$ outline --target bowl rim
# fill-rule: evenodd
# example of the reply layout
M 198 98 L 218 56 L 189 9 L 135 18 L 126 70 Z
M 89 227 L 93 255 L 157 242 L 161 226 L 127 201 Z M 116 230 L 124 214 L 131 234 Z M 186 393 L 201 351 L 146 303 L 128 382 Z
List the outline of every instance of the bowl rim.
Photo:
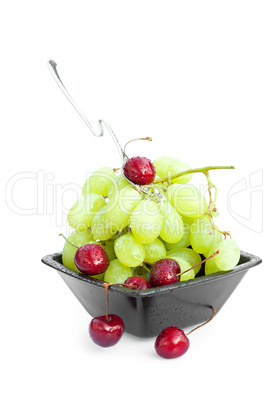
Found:
M 215 281 L 234 275 L 238 274 L 262 263 L 262 259 L 255 255 L 240 250 L 240 257 L 248 260 L 238 265 L 233 269 L 228 271 L 224 271 L 201 276 L 187 281 L 178 282 L 173 284 L 142 290 L 137 290 L 126 288 L 120 285 L 113 285 L 109 287 L 109 291 L 114 291 L 132 297 L 148 297 L 172 291 L 177 289 L 197 286 L 208 282 Z M 90 284 L 104 289 L 103 282 L 100 280 L 81 273 L 81 274 L 66 267 L 55 259 L 62 255 L 62 251 L 44 256 L 41 260 L 44 264 L 56 269 L 59 273 L 63 273 L 76 279 L 84 281 Z

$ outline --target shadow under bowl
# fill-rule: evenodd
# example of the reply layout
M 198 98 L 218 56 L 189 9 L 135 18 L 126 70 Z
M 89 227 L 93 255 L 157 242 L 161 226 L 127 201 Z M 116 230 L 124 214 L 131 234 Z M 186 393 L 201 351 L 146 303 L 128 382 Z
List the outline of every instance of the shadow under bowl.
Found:
M 194 279 L 165 286 L 138 291 L 125 288 L 117 285 L 109 287 L 109 313 L 117 314 L 123 319 L 126 332 L 139 337 L 150 337 L 157 336 L 166 326 L 175 325 L 182 329 L 191 326 L 207 321 L 211 316 L 211 306 L 218 312 L 233 292 L 248 270 L 262 262 L 260 258 L 251 254 L 241 251 L 239 264 L 233 270 L 206 275 L 202 275 Z M 78 273 L 62 265 L 62 253 L 53 253 L 42 258 L 43 263 L 57 270 L 61 277 L 89 314 L 93 316 L 104 315 L 106 310 L 106 302 L 105 289 L 102 281 L 83 274 Z

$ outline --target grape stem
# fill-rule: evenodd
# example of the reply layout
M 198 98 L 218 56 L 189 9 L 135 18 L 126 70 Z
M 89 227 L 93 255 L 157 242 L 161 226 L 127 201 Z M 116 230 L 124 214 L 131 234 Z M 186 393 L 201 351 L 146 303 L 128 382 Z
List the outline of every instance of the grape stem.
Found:
M 209 173 L 208 171 L 204 172 L 204 173 L 207 179 L 208 185 L 208 191 L 209 193 L 210 201 L 206 214 L 211 215 L 211 213 L 213 209 L 215 206 L 217 195 L 217 187 L 214 185 L 213 184 L 210 178 Z M 214 199 L 212 198 L 212 194 L 211 189 L 213 189 L 214 187 Z
M 140 265 L 142 268 L 143 268 L 150 274 L 151 271 L 150 270 L 144 262 Z
M 171 181 L 174 179 L 187 174 L 196 173 L 202 173 L 206 176 L 208 184 L 208 189 L 210 200 L 209 205 L 205 214 L 208 215 L 211 222 L 213 231 L 216 230 L 220 233 L 226 238 L 227 234 L 231 239 L 231 235 L 229 231 L 222 231 L 217 228 L 214 223 L 212 215 L 212 211 L 216 209 L 215 205 L 217 197 L 217 188 L 212 182 L 209 175 L 209 170 L 230 169 L 236 169 L 236 166 L 209 166 L 201 168 L 190 169 L 171 175 L 167 176 L 163 178 L 158 178 L 152 183 L 155 184 L 166 182 L 168 183 L 168 186 L 171 185 Z M 211 190 L 214 189 L 214 199 L 213 199 Z
M 201 168 L 190 169 L 177 173 L 176 174 L 167 176 L 163 178 L 159 178 L 155 180 L 154 180 L 153 184 L 156 184 L 168 181 L 167 182 L 184 175 L 194 173 L 205 173 L 211 170 L 228 169 L 234 169 L 237 167 L 233 166 L 209 166 Z
M 216 315 L 216 311 L 214 307 L 211 307 L 212 309 L 213 314 L 212 317 L 202 324 L 193 329 L 186 334 L 186 336 L 187 336 L 196 330 L 210 322 L 215 316 Z
M 231 235 L 229 231 L 222 231 L 217 228 L 214 223 L 212 215 L 212 211 L 215 211 L 216 209 L 215 202 L 216 204 L 217 194 L 217 188 L 212 182 L 208 171 L 204 172 L 203 172 L 206 177 L 208 185 L 209 198 L 210 200 L 206 213 L 208 216 L 211 222 L 213 232 L 215 230 L 224 235 L 225 239 L 227 235 L 231 237 Z M 214 199 L 213 199 L 211 190 L 214 189 Z

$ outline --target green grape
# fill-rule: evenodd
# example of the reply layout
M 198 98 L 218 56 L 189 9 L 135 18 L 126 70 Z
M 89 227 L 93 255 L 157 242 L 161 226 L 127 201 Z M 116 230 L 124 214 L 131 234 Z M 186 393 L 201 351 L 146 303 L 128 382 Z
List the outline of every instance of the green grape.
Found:
M 184 230 L 182 218 L 172 205 L 168 201 L 163 201 L 159 203 L 160 211 L 163 217 L 162 228 L 161 227 L 160 237 L 165 241 L 172 243 L 176 243 L 182 239 L 183 235 L 183 230 Z
M 76 267 L 74 261 L 74 257 L 77 250 L 78 249 L 74 246 L 81 247 L 82 245 L 90 243 L 92 239 L 92 235 L 89 230 L 82 231 L 78 231 L 74 230 L 68 237 L 68 241 L 75 245 L 73 246 L 69 243 L 65 241 L 62 254 L 62 261 L 63 265 L 75 271 L 80 273 L 80 272 Z
M 132 276 L 133 276 L 131 268 L 123 265 L 118 259 L 113 259 L 115 260 L 110 261 L 109 265 L 107 269 L 104 274 L 104 280 L 105 282 L 114 283 L 124 283 L 126 279 Z
M 126 266 L 131 267 L 136 267 L 141 264 L 144 260 L 145 256 L 145 251 L 144 246 L 140 243 L 138 241 L 130 232 L 126 234 L 122 235 L 114 242 L 114 249 L 116 256 L 121 263 Z
M 191 243 L 190 242 L 190 225 L 189 223 L 184 221 L 184 218 L 183 221 L 183 235 L 180 241 L 176 243 L 172 243 L 164 242 L 164 244 L 167 250 L 173 250 L 173 249 L 189 247 Z
M 164 194 L 165 193 L 165 189 L 171 184 L 167 181 L 163 182 L 161 182 L 156 184 L 157 188 L 157 189 L 161 190 L 159 189 L 163 190 Z M 155 178 L 155 180 L 160 179 L 161 179 L 160 177 L 156 175 Z
M 216 248 L 222 240 L 222 234 L 217 230 L 215 230 L 215 236 L 214 241 L 211 247 L 208 251 L 204 252 L 203 255 L 207 258 L 211 255 L 210 252 L 210 251 L 212 248 Z M 217 226 L 216 227 L 217 229 Z
M 161 178 L 174 175 L 175 174 L 190 169 L 190 166 L 185 162 L 179 159 L 174 157 L 169 157 L 163 156 L 156 159 L 155 159 L 153 163 L 155 167 L 156 171 L 156 175 Z M 172 183 L 186 183 L 190 181 L 192 177 L 192 174 L 187 174 L 180 177 L 176 178 L 172 180 Z
M 72 207 L 69 212 L 67 218 L 69 225 L 73 228 L 77 230 L 83 231 L 90 227 L 93 218 L 97 211 L 101 209 L 105 204 L 105 200 L 102 195 L 94 194 L 88 194 L 77 200 L 77 201 Z
M 188 224 L 189 228 L 193 222 L 194 222 L 196 218 L 189 218 L 191 217 L 182 216 L 182 219 L 184 223 Z
M 232 270 L 238 264 L 240 257 L 240 250 L 238 245 L 236 241 L 235 240 L 230 238 L 231 239 L 226 239 L 222 240 L 219 244 L 213 246 L 209 252 L 210 256 L 211 255 L 218 250 L 219 250 L 219 254 L 212 258 L 215 265 L 218 269 L 218 270 L 225 271 Z M 207 265 L 212 265 L 212 263 Z
M 93 193 L 98 194 L 103 196 L 107 196 L 108 194 L 108 189 L 110 185 L 115 177 L 115 173 L 113 169 L 110 167 L 104 167 L 96 171 L 88 178 L 84 184 L 82 191 L 82 195 Z
M 100 273 L 102 274 L 92 275 L 90 277 L 101 280 L 102 282 L 104 279 L 104 273 Z
M 117 231 L 122 231 L 129 223 L 130 217 L 132 212 L 141 199 L 141 196 L 137 190 L 132 187 L 125 187 L 114 194 L 114 196 L 107 202 L 105 216 L 106 220 L 110 227 L 112 231 L 116 232 Z
M 205 267 L 205 275 L 208 275 L 213 273 L 220 272 L 219 268 L 216 265 L 214 261 L 214 258 L 216 257 L 214 257 L 212 258 L 207 261 L 206 260 Z
M 181 258 L 189 262 L 190 266 L 194 266 L 198 264 L 198 266 L 194 268 L 195 276 L 200 270 L 202 265 L 203 264 L 199 264 L 202 261 L 201 256 L 196 252 L 192 249 L 188 248 L 178 248 L 167 252 L 167 257 L 171 257 L 172 258 L 174 257 Z
M 184 217 L 193 219 L 200 217 L 204 215 L 207 209 L 207 203 L 205 198 L 196 187 L 190 184 L 176 184 L 176 183 L 169 186 L 166 192 L 166 198 L 175 208 L 180 215 L 184 218 Z
M 190 240 L 192 248 L 197 252 L 205 255 L 210 250 L 216 239 L 216 232 L 217 232 L 215 228 L 213 228 L 212 223 L 208 215 L 204 215 L 203 217 L 197 218 L 191 226 L 190 231 Z
M 103 244 L 102 245 L 103 247 L 107 253 L 109 260 L 110 261 L 117 258 L 116 257 L 114 250 L 114 242 L 112 241 L 107 241 Z
M 108 198 L 110 199 L 114 194 L 122 189 L 122 188 L 129 187 L 133 188 L 133 186 L 126 180 L 122 174 L 120 174 L 116 176 L 110 184 L 108 190 Z
M 155 262 L 160 259 L 165 258 L 166 254 L 166 250 L 164 245 L 160 239 L 156 238 L 153 242 L 144 245 L 145 251 L 145 255 L 144 262 L 149 264 L 153 264 Z
M 158 204 L 152 200 L 148 199 L 143 199 L 145 200 L 140 201 L 136 207 L 133 211 L 130 218 L 130 224 L 132 232 L 137 239 L 140 243 L 148 244 L 154 241 L 160 234 L 162 227 L 162 222 L 163 218 L 159 208 Z
M 147 280 L 149 280 L 149 273 L 143 266 L 139 266 L 134 268 L 133 269 L 133 276 L 138 276 L 142 277 Z M 149 268 L 148 269 L 149 271 Z
M 91 226 L 92 235 L 95 240 L 105 241 L 111 238 L 116 232 L 116 230 L 112 230 L 106 216 L 107 205 L 104 206 L 104 207 L 97 212 L 93 218 Z
M 189 247 L 190 245 L 190 229 L 191 225 L 194 221 L 195 220 L 190 218 L 184 217 L 182 217 L 184 230 L 183 236 L 181 240 L 177 243 L 177 247 Z
M 191 264 L 183 258 L 175 256 L 170 257 L 170 256 L 165 257 L 177 261 L 180 266 L 181 272 L 183 272 L 189 269 L 189 271 L 180 275 L 180 281 L 186 281 L 192 279 L 194 279 L 195 275 L 195 273 L 194 269 L 190 270 L 191 266 Z

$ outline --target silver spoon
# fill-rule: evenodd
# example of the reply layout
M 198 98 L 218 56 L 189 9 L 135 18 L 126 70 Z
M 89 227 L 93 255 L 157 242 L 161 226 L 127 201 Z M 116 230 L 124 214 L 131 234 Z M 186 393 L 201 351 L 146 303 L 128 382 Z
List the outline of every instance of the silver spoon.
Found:
M 108 131 L 112 138 L 115 144 L 120 155 L 121 161 L 121 173 L 126 180 L 137 189 L 147 194 L 150 192 L 147 187 L 139 186 L 130 181 L 124 174 L 123 170 L 126 162 L 127 162 L 128 158 L 123 149 L 118 139 L 109 124 L 105 120 L 101 119 L 98 121 L 99 125 L 99 132 L 96 132 L 84 114 L 74 101 L 72 97 L 67 90 L 62 81 L 58 73 L 57 68 L 57 63 L 52 60 L 48 60 L 48 66 L 51 73 L 56 82 L 64 94 L 77 112 L 83 120 L 94 136 L 98 137 L 102 137 L 104 134 L 104 126 Z M 160 193 L 158 189 L 154 187 L 153 189 L 160 201 L 167 199 Z

